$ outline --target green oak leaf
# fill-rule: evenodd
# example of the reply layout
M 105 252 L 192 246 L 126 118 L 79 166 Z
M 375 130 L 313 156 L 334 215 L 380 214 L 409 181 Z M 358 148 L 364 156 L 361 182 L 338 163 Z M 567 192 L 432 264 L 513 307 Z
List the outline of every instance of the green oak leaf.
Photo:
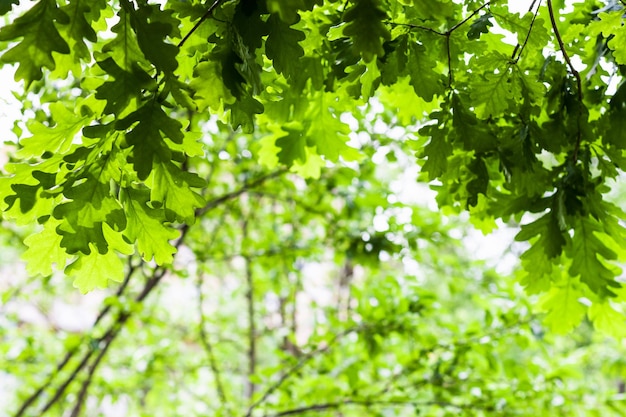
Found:
M 13 5 L 19 5 L 20 1 L 21 0 L 0 0 L 0 15 L 3 15 L 7 13 L 12 9 Z
M 194 222 L 196 209 L 202 207 L 205 203 L 204 199 L 196 192 L 191 188 L 200 188 L 206 185 L 204 181 L 195 174 L 184 171 L 174 164 L 168 161 L 161 161 L 156 164 L 150 176 L 146 182 L 150 188 L 150 200 L 154 206 L 162 207 L 165 211 L 166 217 L 171 221 L 177 220 L 189 224 Z
M 74 58 L 78 61 L 83 60 L 88 61 L 92 58 L 88 47 L 85 42 L 85 39 L 91 42 L 97 42 L 97 35 L 92 25 L 96 21 L 100 18 L 100 11 L 107 7 L 106 0 L 75 0 L 68 3 L 60 8 L 69 18 L 69 24 L 61 29 L 61 33 L 65 35 L 69 42 L 70 49 L 72 50 Z
M 289 24 L 295 23 L 299 18 L 299 10 L 311 10 L 315 4 L 322 4 L 321 0 L 266 0 L 267 10 L 271 13 L 275 13 L 279 15 L 281 20 Z
M 62 194 L 71 201 L 58 205 L 53 211 L 54 217 L 58 219 L 65 219 L 75 226 L 91 227 L 99 223 L 106 222 L 113 224 L 117 223 L 118 213 L 122 208 L 116 198 L 112 195 L 109 183 L 103 183 L 92 177 L 87 177 L 78 184 L 66 188 Z
M 194 69 L 194 77 L 189 85 L 195 91 L 193 98 L 201 111 L 209 108 L 213 110 L 218 111 L 223 108 L 224 104 L 232 104 L 236 101 L 231 91 L 225 84 L 222 78 L 222 70 L 220 62 L 210 60 L 199 63 Z
M 338 115 L 334 114 L 331 109 L 332 101 L 332 95 L 322 92 L 318 92 L 312 99 L 306 115 L 308 120 L 310 120 L 310 124 L 306 134 L 307 138 L 307 142 L 310 146 L 314 145 L 318 154 L 326 157 L 332 161 L 337 161 L 340 155 L 344 153 L 350 153 L 352 149 L 346 145 L 350 128 L 340 120 Z
M 280 148 L 280 152 L 278 154 L 278 158 L 281 164 L 292 165 L 296 160 L 302 163 L 306 162 L 306 154 L 305 150 L 306 144 L 306 139 L 303 133 L 302 128 L 298 123 L 292 123 L 291 124 L 283 126 L 282 129 L 285 134 L 276 139 L 276 146 Z
M 102 227 L 103 235 L 108 245 L 108 251 L 115 251 L 124 255 L 131 255 L 134 253 L 134 249 L 133 245 L 126 241 L 122 233 L 116 231 L 107 224 L 103 222 Z
M 43 196 L 43 191 L 55 187 L 57 175 L 62 176 L 68 171 L 62 162 L 62 155 L 56 155 L 40 163 L 32 165 L 27 163 L 7 164 L 4 168 L 13 176 L 5 177 L 0 177 L 0 195 L 2 199 L 4 214 L 7 218 L 11 218 L 19 224 L 31 224 L 44 216 L 48 216 L 58 199 L 53 196 Z M 15 203 L 19 200 L 19 204 Z
M 410 83 L 416 94 L 428 102 L 432 101 L 434 97 L 443 93 L 444 89 L 444 85 L 441 74 L 434 70 L 437 65 L 437 63 L 425 47 L 415 42 L 410 42 L 408 49 L 407 67 L 410 77 Z
M 125 7 L 121 7 L 118 13 L 119 21 L 110 30 L 117 35 L 102 47 L 102 52 L 114 59 L 117 65 L 124 70 L 132 73 L 134 67 L 138 66 L 146 70 L 151 66 L 144 54 L 139 46 L 133 27 L 131 13 L 128 12 Z
M 105 71 L 113 80 L 104 83 L 96 89 L 95 98 L 108 101 L 103 111 L 108 114 L 113 114 L 120 115 L 132 100 L 137 100 L 141 98 L 145 90 L 151 90 L 155 88 L 156 84 L 153 79 L 142 69 L 136 65 L 131 65 L 130 71 L 125 70 L 120 67 L 113 58 L 109 57 L 101 61 L 97 62 L 98 66 Z
M 544 322 L 556 333 L 566 333 L 570 331 L 579 324 L 588 309 L 579 300 L 584 294 L 571 283 L 571 277 L 566 285 L 552 287 L 548 293 L 541 297 L 539 306 L 541 310 L 547 312 Z
M 54 70 L 56 65 L 53 53 L 70 54 L 70 49 L 67 43 L 59 33 L 55 23 L 64 24 L 69 22 L 68 16 L 59 9 L 55 0 L 40 0 L 39 2 L 10 24 L 0 29 L 0 41 L 12 41 L 18 38 L 23 38 L 18 43 L 2 55 L 1 61 L 7 63 L 18 63 L 18 68 L 15 74 L 15 80 L 24 80 L 27 89 L 33 81 L 41 79 L 43 75 L 42 68 Z
M 244 133 L 252 133 L 254 130 L 255 122 L 254 118 L 256 114 L 262 114 L 264 110 L 264 107 L 262 103 L 248 94 L 244 94 L 234 102 L 230 103 L 226 106 L 230 111 L 230 122 L 233 128 L 236 129 L 240 127 Z
M 540 17 L 536 17 L 533 12 L 528 12 L 521 17 L 519 14 L 509 13 L 506 5 L 500 5 L 489 8 L 496 22 L 503 28 L 515 34 L 520 45 L 525 44 L 524 52 L 527 57 L 541 56 L 541 52 L 548 44 L 551 38 L 550 33 L 546 27 L 546 22 Z M 529 33 L 529 26 L 533 29 Z
M 358 51 L 366 62 L 372 61 L 375 56 L 382 57 L 384 54 L 383 41 L 390 41 L 391 35 L 387 27 L 383 22 L 388 18 L 387 14 L 381 6 L 379 0 L 362 0 L 352 3 L 352 5 L 345 13 L 344 20 L 347 24 L 343 30 L 343 34 L 352 38 L 354 44 L 354 48 Z
M 171 264 L 173 260 L 173 254 L 176 253 L 176 248 L 169 242 L 179 236 L 179 232 L 171 227 L 164 224 L 165 214 L 163 209 L 156 209 L 149 206 L 149 192 L 146 190 L 138 190 L 130 188 L 125 188 L 121 194 L 127 220 L 127 226 L 123 233 L 132 241 L 136 241 L 137 247 L 139 252 L 145 261 L 149 261 L 153 259 L 159 265 Z
M 171 151 L 164 140 L 163 136 L 178 144 L 182 143 L 184 136 L 181 123 L 175 119 L 169 117 L 157 103 L 150 101 L 139 109 L 117 123 L 116 128 L 122 131 L 137 122 L 126 135 L 127 146 L 133 146 L 133 151 L 129 158 L 139 178 L 144 181 L 149 175 L 155 161 L 169 161 L 171 157 Z
M 626 28 L 623 24 L 623 13 L 619 9 L 618 11 L 606 12 L 602 12 L 598 14 L 599 21 L 593 22 L 595 23 L 594 28 L 596 32 L 601 32 L 604 37 L 609 39 L 607 43 L 608 47 L 612 50 L 613 57 L 618 64 L 622 65 L 626 64 L 626 48 L 624 48 L 624 43 L 626 40 Z
M 522 226 L 520 231 L 515 237 L 515 241 L 527 241 L 538 236 L 540 237 L 533 243 L 531 247 L 536 246 L 541 249 L 537 252 L 543 253 L 550 259 L 555 258 L 561 254 L 566 243 L 564 235 L 560 228 L 557 216 L 551 212 L 528 224 Z
M 485 13 L 476 19 L 471 25 L 469 30 L 467 34 L 468 39 L 472 40 L 476 40 L 480 38 L 481 34 L 489 33 L 489 28 L 493 26 L 493 22 L 491 22 L 491 18 L 494 16 L 489 13 Z
M 588 286 L 595 293 L 604 296 L 615 296 L 613 289 L 622 287 L 614 278 L 616 273 L 607 267 L 606 261 L 617 259 L 617 254 L 603 243 L 601 239 L 606 237 L 598 223 L 592 219 L 583 217 L 579 219 L 574 231 L 572 250 L 572 264 L 569 271 L 572 276 L 580 276 L 580 280 Z
M 626 323 L 623 318 L 623 314 L 614 309 L 609 301 L 603 302 L 595 302 L 589 307 L 588 314 L 589 320 L 594 324 L 594 329 L 616 338 L 621 338 L 626 336 Z
M 20 142 L 23 147 L 18 151 L 17 155 L 24 158 L 39 157 L 47 152 L 64 154 L 68 152 L 76 136 L 81 130 L 92 118 L 88 116 L 79 116 L 59 102 L 50 104 L 50 110 L 52 118 L 55 123 L 52 127 L 47 126 L 37 121 L 33 121 L 28 127 L 33 136 L 24 138 Z
M 173 11 L 169 10 L 161 11 L 158 5 L 140 5 L 139 9 L 131 13 L 131 22 L 136 34 L 137 43 L 144 55 L 160 72 L 171 73 L 178 67 L 177 53 L 178 55 L 178 46 L 164 41 L 168 36 L 172 36 L 178 34 L 173 31 L 178 28 L 180 22 L 172 16 Z
M 48 220 L 41 231 L 30 235 L 25 238 L 24 243 L 28 249 L 23 253 L 22 258 L 26 263 L 26 270 L 30 276 L 40 275 L 47 276 L 53 274 L 53 265 L 55 265 L 57 270 L 63 270 L 68 259 L 68 255 L 61 245 L 62 236 L 56 233 L 56 228 L 59 223 L 53 220 Z
M 124 267 L 123 263 L 117 254 L 111 250 L 103 254 L 98 252 L 94 244 L 89 243 L 90 253 L 87 255 L 82 255 L 75 261 L 66 267 L 65 272 L 69 277 L 73 278 L 73 285 L 84 294 L 97 288 L 105 289 L 108 285 L 109 279 L 120 283 L 123 279 L 124 271 Z
M 287 78 L 297 76 L 300 68 L 300 64 L 299 60 L 304 54 L 304 49 L 300 46 L 299 42 L 304 40 L 307 36 L 302 31 L 294 29 L 276 15 L 272 15 L 268 20 L 270 30 L 266 41 L 265 48 L 266 56 L 273 61 L 274 67 L 277 72 L 282 74 Z
M 431 180 L 437 178 L 447 171 L 448 161 L 448 157 L 452 155 L 453 150 L 452 146 L 448 141 L 448 134 L 447 129 L 434 125 L 428 125 L 419 130 L 420 135 L 431 137 L 430 140 L 421 153 L 420 158 L 427 158 L 422 167 L 422 171 L 428 173 L 428 179 Z

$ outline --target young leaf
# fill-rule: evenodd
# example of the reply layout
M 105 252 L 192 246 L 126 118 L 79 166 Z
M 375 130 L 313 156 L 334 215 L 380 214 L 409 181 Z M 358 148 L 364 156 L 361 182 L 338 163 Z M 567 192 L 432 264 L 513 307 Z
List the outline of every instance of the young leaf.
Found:
M 61 245 L 62 236 L 58 234 L 55 230 L 59 223 L 53 220 L 48 220 L 40 232 L 32 234 L 25 238 L 24 243 L 28 248 L 21 257 L 26 263 L 26 269 L 30 276 L 40 275 L 47 276 L 52 274 L 53 270 L 52 266 L 55 265 L 57 270 L 63 270 L 68 259 L 68 255 Z
M 109 279 L 120 283 L 123 280 L 124 266 L 120 258 L 114 251 L 110 250 L 103 254 L 99 253 L 95 245 L 89 243 L 90 253 L 87 255 L 82 255 L 65 269 L 66 274 L 73 279 L 73 285 L 84 294 L 97 288 L 107 288 Z
M 123 233 L 132 241 L 136 241 L 138 250 L 144 260 L 148 262 L 153 259 L 159 265 L 171 264 L 173 260 L 173 255 L 176 251 L 175 247 L 171 245 L 170 241 L 176 238 L 179 234 L 173 227 L 164 225 L 165 219 L 165 214 L 163 209 L 157 209 L 149 207 L 149 192 L 146 190 L 136 190 L 131 188 L 127 188 L 122 191 L 122 203 L 125 209 L 127 221 L 127 226 Z
M 546 294 L 540 299 L 540 309 L 547 312 L 544 322 L 549 326 L 552 331 L 559 333 L 566 333 L 571 331 L 574 327 L 579 325 L 587 310 L 587 308 L 578 300 L 584 295 L 570 282 L 574 279 L 568 279 L 568 284 L 561 286 L 555 286 Z

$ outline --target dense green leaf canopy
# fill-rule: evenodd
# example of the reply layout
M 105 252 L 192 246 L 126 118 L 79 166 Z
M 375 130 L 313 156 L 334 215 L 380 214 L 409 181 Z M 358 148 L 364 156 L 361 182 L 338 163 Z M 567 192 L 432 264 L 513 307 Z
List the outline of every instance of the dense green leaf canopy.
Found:
M 75 277 L 74 284 L 83 292 L 123 279 L 124 269 L 120 256 L 138 252 L 145 261 L 167 266 L 188 229 L 208 208 L 207 172 L 193 161 L 206 157 L 205 146 L 219 129 L 247 133 L 246 155 L 269 169 L 284 167 L 313 182 L 326 170 L 369 163 L 369 156 L 350 135 L 350 121 L 376 114 L 368 105 L 381 105 L 389 113 L 383 123 L 401 128 L 404 155 L 415 154 L 421 165 L 421 177 L 438 190 L 438 204 L 456 211 L 467 210 L 484 225 L 494 219 L 522 222 L 517 240 L 531 243 L 521 259 L 528 274 L 521 280 L 530 292 L 545 292 L 551 321 L 567 328 L 576 324 L 589 305 L 610 307 L 626 296 L 618 279 L 626 235 L 623 211 L 606 197 L 611 181 L 619 179 L 624 168 L 626 98 L 622 75 L 626 59 L 622 3 L 533 1 L 527 14 L 511 13 L 505 1 L 383 0 L 335 1 L 308 0 L 290 1 L 121 1 L 41 0 L 31 5 L 2 1 L 0 11 L 13 17 L 0 30 L 3 63 L 16 64 L 15 79 L 23 82 L 25 106 L 41 107 L 27 123 L 13 158 L 0 185 L 4 218 L 23 224 L 38 223 L 42 226 L 26 239 L 29 272 L 47 275 L 55 268 Z

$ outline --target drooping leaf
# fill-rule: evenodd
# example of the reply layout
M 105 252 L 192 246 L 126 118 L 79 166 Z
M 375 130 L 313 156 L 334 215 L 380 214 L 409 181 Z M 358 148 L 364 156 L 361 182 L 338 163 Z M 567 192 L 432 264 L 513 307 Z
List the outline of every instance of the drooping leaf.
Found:
M 275 70 L 283 75 L 287 78 L 296 76 L 300 67 L 299 62 L 300 58 L 304 55 L 304 51 L 299 42 L 305 39 L 306 35 L 301 31 L 293 28 L 275 15 L 271 15 L 268 21 L 270 29 L 266 42 L 265 47 L 267 57 L 272 59 Z
M 550 327 L 552 331 L 559 333 L 567 333 L 580 323 L 586 312 L 587 308 L 581 303 L 580 299 L 583 295 L 573 284 L 568 282 L 565 286 L 554 287 L 546 294 L 542 298 L 540 302 L 540 308 L 548 313 L 543 321 Z
M 389 40 L 391 36 L 389 31 L 383 22 L 388 16 L 377 0 L 362 0 L 352 4 L 345 14 L 346 27 L 343 31 L 344 35 L 351 37 L 354 43 L 354 48 L 359 51 L 365 61 L 369 62 L 376 56 L 380 57 L 384 56 L 383 41 Z
M 615 260 L 617 256 L 615 252 L 609 248 L 604 244 L 599 236 L 603 236 L 602 230 L 596 222 L 590 219 L 581 218 L 575 228 L 573 242 L 572 264 L 569 271 L 574 276 L 580 276 L 580 280 L 587 285 L 593 292 L 602 296 L 615 296 L 614 289 L 622 287 L 614 278 L 615 274 L 607 265 L 606 261 Z
M 124 266 L 118 255 L 113 251 L 109 251 L 103 254 L 99 253 L 95 246 L 90 243 L 90 254 L 82 256 L 68 266 L 65 270 L 66 274 L 73 279 L 74 286 L 84 294 L 97 288 L 107 288 L 109 280 L 121 282 L 123 278 Z
M 21 38 L 18 43 L 2 55 L 1 60 L 6 63 L 18 63 L 18 68 L 15 74 L 15 80 L 24 80 L 27 89 L 33 81 L 41 79 L 43 75 L 42 68 L 54 70 L 56 66 L 52 53 L 69 54 L 70 50 L 68 44 L 59 33 L 55 23 L 67 24 L 69 20 L 67 15 L 59 9 L 55 0 L 41 0 L 34 6 L 12 23 L 0 29 L 0 41 L 11 41 Z
M 135 124 L 126 135 L 127 145 L 133 147 L 132 163 L 139 178 L 145 180 L 151 172 L 154 163 L 160 161 L 169 161 L 171 157 L 171 151 L 164 140 L 165 136 L 174 143 L 181 143 L 184 137 L 181 123 L 165 114 L 162 108 L 153 102 L 149 102 L 137 110 L 118 122 L 118 129 L 123 130 Z
M 178 51 L 178 47 L 166 41 L 166 37 L 175 35 L 179 24 L 178 20 L 172 16 L 172 11 L 167 10 L 163 11 L 158 5 L 140 5 L 137 11 L 129 10 L 131 17 L 131 24 L 136 34 L 137 44 L 147 59 L 155 66 L 157 70 L 167 73 L 171 73 L 178 67 L 178 62 L 176 58 Z
M 149 192 L 146 190 L 138 190 L 127 188 L 122 193 L 122 204 L 124 205 L 127 222 L 127 226 L 124 233 L 131 241 L 136 241 L 138 249 L 144 260 L 149 261 L 153 259 L 159 265 L 170 264 L 173 260 L 173 255 L 176 251 L 175 247 L 169 242 L 178 236 L 178 232 L 171 227 L 164 224 L 164 220 L 165 216 L 164 209 L 157 209 L 149 207 Z
M 114 80 L 106 82 L 97 88 L 95 97 L 107 101 L 104 111 L 106 113 L 120 115 L 132 100 L 139 100 L 142 96 L 145 90 L 151 90 L 155 88 L 155 84 L 152 78 L 146 72 L 136 65 L 131 65 L 130 71 L 125 70 L 118 66 L 114 59 L 110 57 L 98 62 L 98 66 L 102 68 Z
M 61 237 L 55 230 L 59 222 L 49 220 L 44 225 L 42 230 L 25 238 L 24 243 L 28 248 L 21 257 L 26 263 L 26 269 L 30 276 L 40 275 L 47 276 L 53 274 L 53 264 L 57 270 L 63 270 L 69 257 L 61 245 Z
M 493 26 L 493 22 L 490 20 L 493 16 L 489 13 L 485 13 L 476 19 L 471 25 L 469 30 L 467 34 L 468 39 L 475 40 L 480 38 L 481 34 L 489 33 L 489 28 Z
M 207 108 L 217 111 L 225 105 L 234 103 L 235 98 L 232 94 L 230 89 L 225 85 L 221 75 L 222 69 L 219 62 L 215 62 L 210 60 L 198 64 L 194 70 L 195 77 L 192 81 L 190 85 L 195 92 L 194 99 L 201 111 Z
M 155 164 L 150 177 L 147 182 L 151 189 L 150 198 L 152 204 L 163 208 L 169 221 L 177 220 L 183 223 L 193 224 L 195 218 L 195 210 L 204 205 L 204 199 L 192 188 L 199 188 L 205 185 L 204 181 L 195 174 L 183 171 L 173 163 L 165 161 L 160 161 Z

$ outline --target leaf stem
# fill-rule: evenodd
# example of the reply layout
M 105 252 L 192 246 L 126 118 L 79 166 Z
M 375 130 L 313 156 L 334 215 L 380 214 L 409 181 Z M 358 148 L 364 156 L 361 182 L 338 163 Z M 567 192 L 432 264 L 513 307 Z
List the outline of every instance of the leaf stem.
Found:
M 453 81 L 452 61 L 450 45 L 450 40 L 452 33 L 471 19 L 483 9 L 489 6 L 492 2 L 487 1 L 462 20 L 457 23 L 445 32 L 441 32 L 429 27 L 425 26 L 410 24 L 391 22 L 386 23 L 395 26 L 401 26 L 413 29 L 418 29 L 430 32 L 446 38 L 446 47 L 448 66 L 448 88 L 452 88 Z

